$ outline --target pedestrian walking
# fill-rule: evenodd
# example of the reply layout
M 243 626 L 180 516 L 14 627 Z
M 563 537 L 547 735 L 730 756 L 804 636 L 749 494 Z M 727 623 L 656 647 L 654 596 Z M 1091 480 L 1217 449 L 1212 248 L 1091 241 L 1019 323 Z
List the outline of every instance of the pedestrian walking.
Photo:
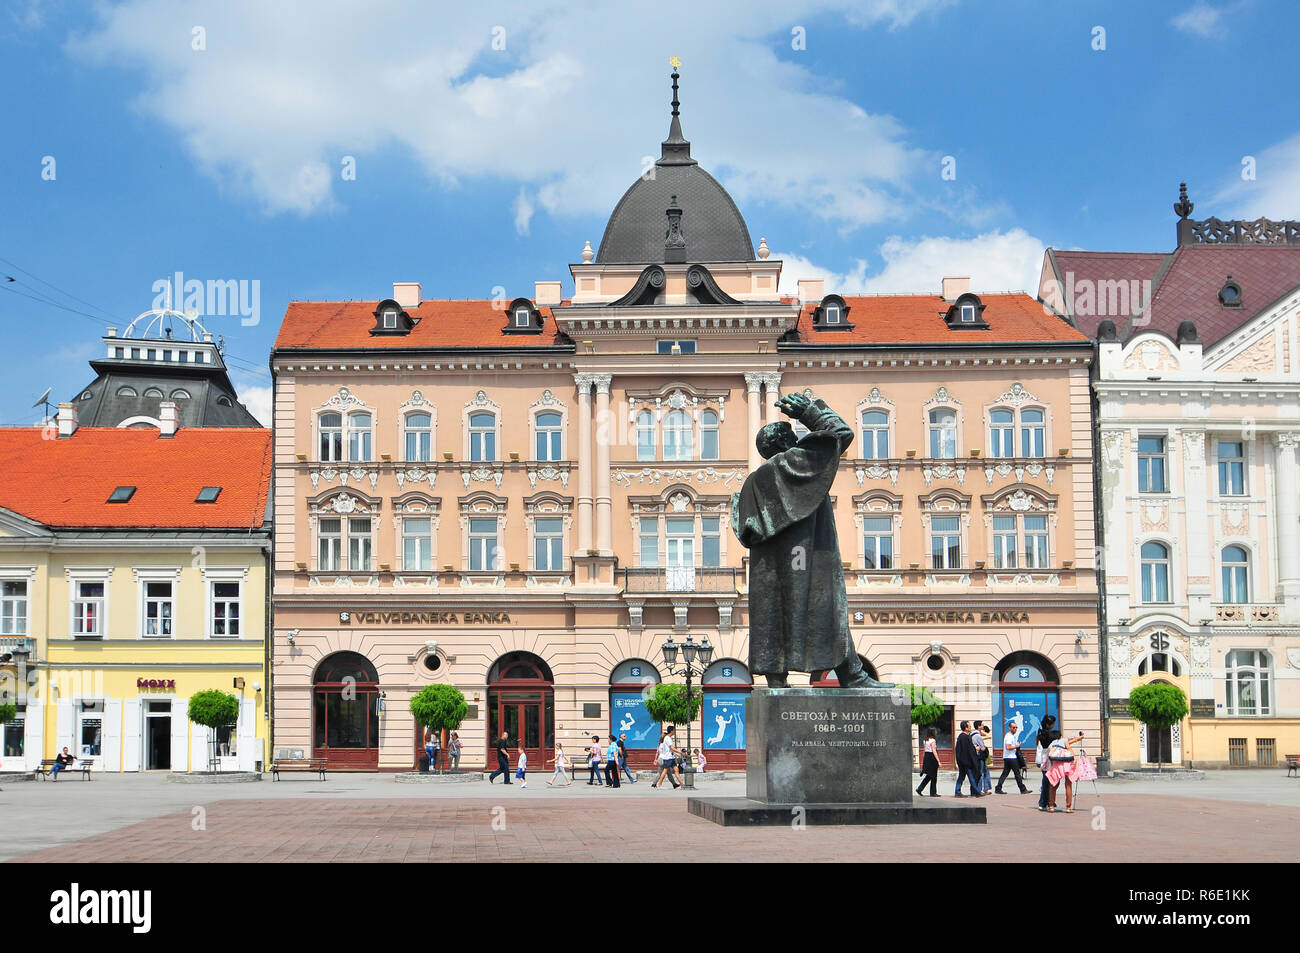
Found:
M 1036 737 L 1037 752 L 1036 765 L 1042 773 L 1038 809 L 1046 813 L 1049 809 L 1049 792 L 1050 786 L 1047 776 L 1048 761 L 1047 756 L 1047 748 L 1053 740 L 1059 737 L 1059 732 L 1055 728 L 1056 720 L 1055 716 L 1049 715 L 1042 719 L 1041 726 Z
M 1003 769 L 994 790 L 999 794 L 1004 793 L 1002 788 L 1008 773 L 1014 773 L 1015 780 L 1020 794 L 1028 793 L 1028 789 L 1022 781 L 1022 758 L 1018 736 L 1018 723 L 1013 721 L 1008 724 L 1003 747 Z
M 619 760 L 620 771 L 627 775 L 629 783 L 636 783 L 637 780 L 630 770 L 627 765 L 626 733 L 621 733 L 618 738 Z
M 974 724 L 975 732 L 971 737 L 976 746 L 980 772 L 980 792 L 984 794 L 992 793 L 992 784 L 989 766 L 992 758 L 991 729 L 981 721 L 976 721 Z
M 961 793 L 962 781 L 969 778 L 972 797 L 983 797 L 979 786 L 980 776 L 980 763 L 972 736 L 973 730 L 969 721 L 961 721 L 960 731 L 955 742 L 955 761 L 958 768 L 955 797 L 967 797 Z
M 598 735 L 591 735 L 592 744 L 588 749 L 589 773 L 589 778 L 588 785 L 595 784 L 599 786 L 603 786 L 603 780 L 601 779 L 599 771 L 602 758 L 600 744 Z
M 697 774 L 703 774 L 706 770 L 706 760 L 704 755 L 700 749 L 693 749 L 693 757 L 697 766 L 696 771 Z
M 458 773 L 461 754 L 462 744 L 457 732 L 453 731 L 450 736 L 448 744 L 448 756 L 449 768 L 452 773 Z
M 498 768 L 489 774 L 489 782 L 492 783 L 497 775 L 503 776 L 505 785 L 511 784 L 509 771 L 508 754 L 511 743 L 508 731 L 503 731 L 501 736 L 493 743 L 497 753 Z
M 522 787 L 526 788 L 527 784 L 526 778 L 527 770 L 527 755 L 525 750 L 521 747 L 519 751 L 517 770 L 515 775 L 516 779 L 522 782 Z
M 917 795 L 923 795 L 923 790 L 928 782 L 930 789 L 930 797 L 938 797 L 937 790 L 937 779 L 939 768 L 939 762 L 937 756 L 937 742 L 935 729 L 931 728 L 926 731 L 921 771 L 921 781 L 916 790 Z
M 672 741 L 672 729 L 670 728 L 662 735 L 657 751 L 657 759 L 660 769 L 660 773 L 656 781 L 652 784 L 652 788 L 660 788 L 666 776 L 675 790 L 679 786 L 673 775 L 673 770 L 675 766 L 675 756 Z
M 608 745 L 605 772 L 606 785 L 610 788 L 621 788 L 620 774 L 621 776 L 620 755 L 618 740 L 612 732 L 608 737 Z
M 565 786 L 569 786 L 573 783 L 567 772 L 568 762 L 561 743 L 557 742 L 555 747 L 554 758 L 549 760 L 547 764 L 555 764 L 555 770 L 551 779 L 546 782 L 548 786 L 552 786 L 558 778 L 563 777 L 565 781 Z

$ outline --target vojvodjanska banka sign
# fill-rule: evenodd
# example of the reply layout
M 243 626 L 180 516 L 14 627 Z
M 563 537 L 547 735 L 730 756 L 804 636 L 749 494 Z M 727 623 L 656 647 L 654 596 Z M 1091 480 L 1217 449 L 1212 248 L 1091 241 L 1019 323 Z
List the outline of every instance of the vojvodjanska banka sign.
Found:
M 1028 612 L 1015 610 L 993 611 L 922 611 L 867 612 L 870 623 L 880 625 L 919 624 L 1026 624 L 1030 621 Z
M 510 617 L 507 611 L 476 611 L 454 612 L 432 611 L 362 611 L 342 614 L 342 622 L 364 625 L 464 625 L 486 624 L 493 625 L 510 624 Z

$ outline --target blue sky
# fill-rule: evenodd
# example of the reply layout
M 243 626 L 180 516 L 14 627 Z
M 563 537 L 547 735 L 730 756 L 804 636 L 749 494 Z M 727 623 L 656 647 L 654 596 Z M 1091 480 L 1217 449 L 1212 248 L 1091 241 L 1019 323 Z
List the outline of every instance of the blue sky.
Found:
M 267 355 L 289 299 L 384 298 L 395 280 L 420 280 L 428 298 L 531 294 L 534 280 L 563 278 L 587 239 L 596 247 L 609 212 L 668 130 L 668 56 L 682 57 L 682 119 L 695 156 L 731 190 L 750 226 L 786 263 L 784 281 L 824 275 L 840 291 L 934 291 L 944 274 L 971 274 L 977 290 L 1033 289 L 1044 246 L 1153 251 L 1172 247 L 1178 181 L 1187 180 L 1198 216 L 1300 218 L 1300 119 L 1291 104 L 1300 6 L 1288 0 L 1189 0 L 1044 4 L 1039 0 L 844 0 L 632 4 L 484 3 L 451 12 L 426 2 L 198 3 L 140 0 L 97 5 L 11 0 L 0 14 L 0 84 L 5 130 L 0 146 L 0 313 L 7 339 L 0 356 L 0 425 L 33 423 L 32 401 L 48 386 L 65 401 L 87 382 L 105 324 L 123 325 L 152 304 L 154 282 L 179 270 L 188 278 L 259 282 L 259 324 L 213 315 L 206 323 L 225 338 L 236 384 L 256 413 L 268 406 Z M 1254 179 L 1242 179 L 1243 157 L 1253 157 Z

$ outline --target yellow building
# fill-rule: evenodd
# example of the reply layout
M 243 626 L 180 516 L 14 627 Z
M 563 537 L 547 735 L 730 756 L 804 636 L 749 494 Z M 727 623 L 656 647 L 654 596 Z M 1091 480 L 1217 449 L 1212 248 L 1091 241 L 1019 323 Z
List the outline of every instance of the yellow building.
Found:
M 176 428 L 175 405 L 164 401 L 159 428 L 78 428 L 76 404 L 60 404 L 57 429 L 0 429 L 0 663 L 2 701 L 18 705 L 18 718 L 2 728 L 2 770 L 33 768 L 65 748 L 93 760 L 93 771 L 207 770 L 214 749 L 222 770 L 258 770 L 266 760 L 269 685 L 266 652 L 270 431 L 257 428 Z M 239 699 L 238 721 L 217 731 L 215 750 L 208 729 L 188 722 L 188 698 L 205 689 L 219 689 Z

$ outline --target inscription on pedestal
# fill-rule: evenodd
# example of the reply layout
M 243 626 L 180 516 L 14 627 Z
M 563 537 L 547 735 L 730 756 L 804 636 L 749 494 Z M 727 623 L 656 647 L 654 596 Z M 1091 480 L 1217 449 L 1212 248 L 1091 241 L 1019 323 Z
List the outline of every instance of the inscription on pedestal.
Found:
M 885 689 L 811 689 L 755 690 L 747 702 L 747 796 L 752 800 L 783 804 L 816 803 L 912 803 L 910 707 L 901 692 Z

